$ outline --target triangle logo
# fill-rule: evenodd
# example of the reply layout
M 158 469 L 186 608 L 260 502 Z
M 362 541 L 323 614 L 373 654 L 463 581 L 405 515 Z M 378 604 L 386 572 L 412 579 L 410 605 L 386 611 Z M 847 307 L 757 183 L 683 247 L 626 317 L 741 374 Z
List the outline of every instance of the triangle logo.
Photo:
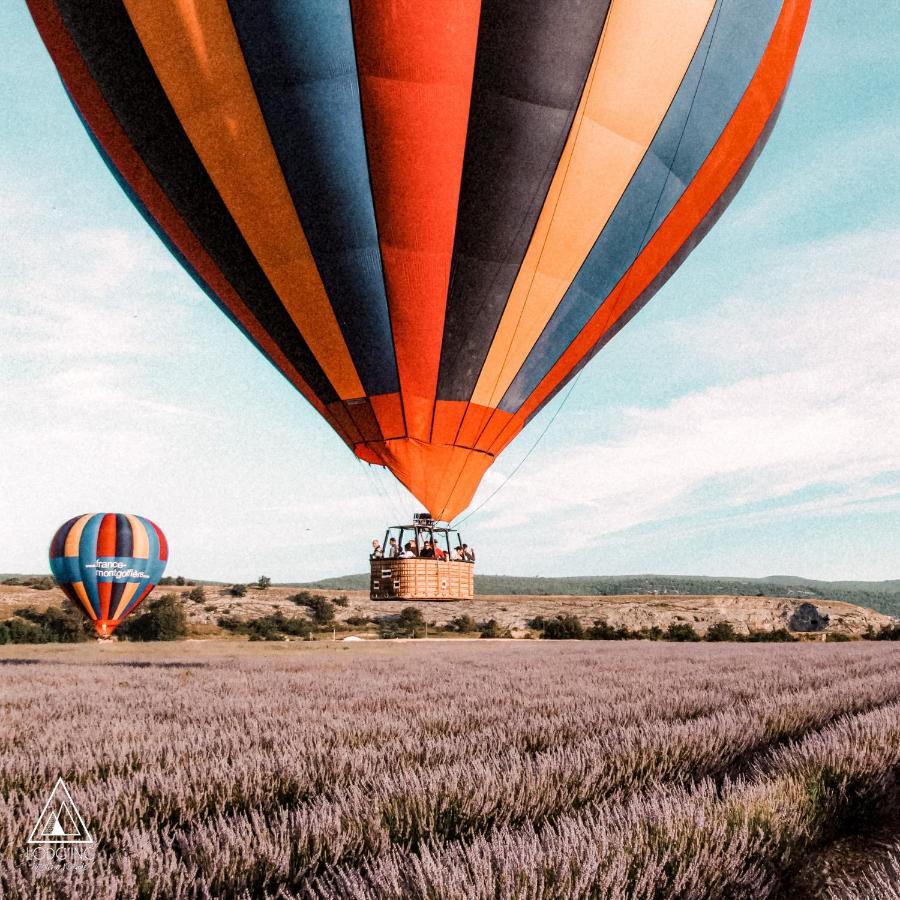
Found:
M 53 788 L 29 837 L 28 843 L 95 843 L 66 786 L 60 776 Z

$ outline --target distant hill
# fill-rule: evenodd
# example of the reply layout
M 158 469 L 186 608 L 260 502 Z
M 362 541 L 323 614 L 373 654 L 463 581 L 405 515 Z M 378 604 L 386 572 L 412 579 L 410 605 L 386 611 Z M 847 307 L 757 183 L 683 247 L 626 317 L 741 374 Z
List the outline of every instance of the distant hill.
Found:
M 564 595 L 593 596 L 666 594 L 702 596 L 715 595 L 770 596 L 839 600 L 871 608 L 888 615 L 900 616 L 900 580 L 872 582 L 860 581 L 824 581 L 794 576 L 770 576 L 762 578 L 742 578 L 695 576 L 663 576 L 659 575 L 544 577 L 475 575 L 475 589 L 477 595 Z M 355 574 L 311 582 L 304 586 L 332 590 L 364 590 L 368 588 L 368 574 Z

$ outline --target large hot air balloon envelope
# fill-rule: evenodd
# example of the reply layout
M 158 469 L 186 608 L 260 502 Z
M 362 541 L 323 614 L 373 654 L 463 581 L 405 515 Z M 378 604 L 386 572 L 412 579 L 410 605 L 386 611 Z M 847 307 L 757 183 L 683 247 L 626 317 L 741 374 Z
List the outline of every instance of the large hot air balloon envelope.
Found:
M 163 575 L 168 557 L 167 541 L 160 528 L 148 519 L 133 515 L 110 513 L 80 515 L 69 520 L 55 534 L 50 547 L 50 564 L 53 575 L 66 595 L 92 622 L 99 636 L 108 637 L 123 619 L 146 598 Z
M 153 228 L 213 300 L 317 409 L 361 459 L 387 466 L 438 519 L 451 519 L 468 504 L 485 470 L 539 409 L 650 299 L 716 220 L 744 180 L 775 122 L 805 26 L 810 0 L 302 0 L 28 0 L 28 5 L 74 104 L 114 174 Z

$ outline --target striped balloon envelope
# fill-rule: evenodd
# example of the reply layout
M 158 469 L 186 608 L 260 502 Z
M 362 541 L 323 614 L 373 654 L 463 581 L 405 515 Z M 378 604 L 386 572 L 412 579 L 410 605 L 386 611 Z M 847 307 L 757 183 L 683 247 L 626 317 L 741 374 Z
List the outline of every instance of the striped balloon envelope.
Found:
M 52 539 L 49 556 L 52 573 L 67 597 L 89 617 L 100 637 L 109 637 L 122 620 L 148 596 L 163 575 L 168 557 L 167 541 L 160 528 L 148 519 L 133 515 L 113 513 L 96 513 L 74 517 L 61 526 Z
M 450 519 L 468 505 L 486 469 L 535 414 L 658 290 L 720 215 L 745 179 L 775 123 L 805 26 L 811 0 L 292 0 L 27 0 L 38 29 L 98 150 L 141 213 L 203 289 L 325 418 L 359 458 L 388 467 L 438 519 Z

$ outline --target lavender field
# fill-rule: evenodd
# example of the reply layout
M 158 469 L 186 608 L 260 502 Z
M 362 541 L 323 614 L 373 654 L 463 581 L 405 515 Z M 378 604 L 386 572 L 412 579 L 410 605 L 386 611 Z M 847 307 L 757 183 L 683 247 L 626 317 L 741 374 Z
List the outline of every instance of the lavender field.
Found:
M 406 643 L 268 645 L 218 642 L 142 647 L 131 645 L 4 648 L 0 663 L 1 897 L 180 898 L 629 898 L 900 897 L 900 843 L 891 823 L 900 771 L 900 647 L 869 642 L 785 645 L 422 641 Z M 62 775 L 97 842 L 94 859 L 79 871 L 36 872 L 26 857 L 26 839 L 56 778 Z M 847 865 L 831 851 L 850 836 L 864 849 Z

